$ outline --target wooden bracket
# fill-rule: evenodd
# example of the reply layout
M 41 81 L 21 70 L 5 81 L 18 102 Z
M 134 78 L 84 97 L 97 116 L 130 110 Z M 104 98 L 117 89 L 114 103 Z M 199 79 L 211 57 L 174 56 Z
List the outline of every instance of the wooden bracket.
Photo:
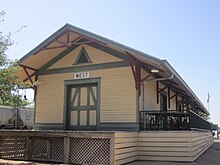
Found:
M 136 58 L 132 56 L 132 54 L 126 51 L 125 51 L 128 56 L 129 63 L 131 67 L 135 82 L 135 86 L 138 92 L 138 97 L 140 97 L 141 93 L 141 83 L 145 81 L 153 75 L 154 74 L 150 73 L 143 78 L 141 80 L 142 75 L 141 77 L 141 69 L 142 67 L 147 65 Z
M 135 81 L 135 86 L 138 92 L 138 97 L 140 97 L 141 93 L 141 75 L 140 62 L 133 57 L 132 55 L 128 54 L 128 57 L 129 61 L 132 71 Z
M 29 80 L 31 82 L 32 86 L 31 89 L 32 87 L 35 91 L 36 88 L 32 79 L 33 76 L 35 76 L 35 82 L 36 80 L 36 71 L 38 71 L 34 68 L 20 64 L 19 64 L 24 70 L 27 76 L 27 78 L 23 80 L 25 82 Z M 28 69 L 34 71 L 34 73 L 30 74 L 29 75 Z
M 71 30 L 69 29 L 66 30 L 59 34 L 53 39 L 51 40 L 39 49 L 32 54 L 35 55 L 39 53 L 41 51 L 49 50 L 53 49 L 62 48 L 67 48 L 74 45 L 88 44 L 89 43 L 95 42 L 105 45 L 107 44 L 103 42 L 92 38 L 87 36 Z M 78 37 L 71 41 L 70 38 L 70 36 L 71 32 L 75 33 L 80 36 L 78 36 Z M 65 40 L 67 41 L 61 41 L 60 38 L 61 37 L 66 34 L 66 38 Z M 55 42 L 59 44 L 60 45 L 54 46 L 47 47 L 53 43 L 54 42 Z M 85 39 L 87 41 L 80 41 L 81 39 Z

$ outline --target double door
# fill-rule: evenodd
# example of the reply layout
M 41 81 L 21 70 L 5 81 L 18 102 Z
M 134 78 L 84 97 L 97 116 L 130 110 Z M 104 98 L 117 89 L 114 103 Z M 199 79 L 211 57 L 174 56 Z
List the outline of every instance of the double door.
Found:
M 91 130 L 92 129 L 96 129 L 97 124 L 98 112 L 98 89 L 97 83 L 92 83 L 88 84 L 84 84 L 72 85 L 68 87 L 68 112 L 67 116 L 68 122 L 68 129 L 72 129 L 76 130 L 85 129 Z

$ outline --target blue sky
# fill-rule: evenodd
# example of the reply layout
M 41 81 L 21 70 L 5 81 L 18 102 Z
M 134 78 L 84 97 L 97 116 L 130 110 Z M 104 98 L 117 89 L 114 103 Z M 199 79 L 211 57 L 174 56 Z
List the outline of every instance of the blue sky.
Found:
M 170 63 L 188 84 L 206 106 L 207 93 L 209 90 L 210 96 L 210 105 L 211 121 L 220 124 L 220 86 L 219 87 L 220 78 L 218 72 L 220 68 L 220 58 L 219 54 L 220 50 L 220 1 L 216 0 L 119 0 L 111 0 L 107 1 L 99 0 L 88 1 L 82 0 L 78 1 L 70 0 L 64 0 L 60 1 L 56 0 L 40 0 L 36 1 L 32 0 L 22 0 L 18 1 L 10 0 L 1 1 L 1 10 L 6 11 L 5 21 L 0 23 L 0 30 L 6 34 L 10 32 L 14 32 L 24 25 L 28 26 L 20 32 L 15 34 L 12 39 L 17 43 L 11 47 L 7 53 L 9 58 L 14 59 L 18 59 L 27 53 L 62 26 L 67 23 L 71 24 L 124 44 L 159 58 L 163 59 L 167 59 Z

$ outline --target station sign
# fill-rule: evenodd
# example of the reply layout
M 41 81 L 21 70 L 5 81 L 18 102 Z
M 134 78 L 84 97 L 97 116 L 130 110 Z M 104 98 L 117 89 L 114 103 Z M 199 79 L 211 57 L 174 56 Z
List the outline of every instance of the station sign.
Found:
M 89 72 L 81 72 L 79 73 L 75 73 L 74 75 L 74 79 L 82 79 L 89 78 Z

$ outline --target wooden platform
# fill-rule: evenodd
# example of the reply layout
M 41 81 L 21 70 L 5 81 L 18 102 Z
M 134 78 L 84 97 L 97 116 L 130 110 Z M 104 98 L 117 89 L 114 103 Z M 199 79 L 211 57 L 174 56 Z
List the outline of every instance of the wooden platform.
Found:
M 61 162 L 66 163 L 106 164 L 117 165 L 139 160 L 175 161 L 188 162 L 193 162 L 207 149 L 213 144 L 213 140 L 211 132 L 207 131 L 156 131 L 134 132 L 108 132 L 104 131 L 100 132 L 94 131 L 37 131 L 0 131 L 0 158 L 9 159 L 17 159 L 21 160 Z

